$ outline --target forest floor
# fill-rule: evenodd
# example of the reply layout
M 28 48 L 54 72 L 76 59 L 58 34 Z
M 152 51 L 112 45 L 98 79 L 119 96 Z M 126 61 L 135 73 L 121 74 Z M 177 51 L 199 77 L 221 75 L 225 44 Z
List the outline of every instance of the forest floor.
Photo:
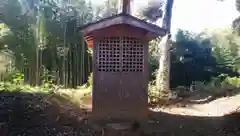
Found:
M 97 126 L 88 121 L 87 117 L 90 113 L 91 97 L 85 97 L 81 102 L 88 109 L 82 109 L 79 105 L 77 106 L 70 102 L 66 99 L 53 94 L 52 95 L 41 93 L 29 93 L 17 92 L 13 93 L 7 92 L 2 92 L 0 95 L 0 135 L 3 136 L 115 136 L 119 135 L 115 131 L 108 133 L 110 131 L 104 131 L 106 126 Z M 131 129 L 135 126 L 135 130 L 132 129 L 127 131 L 124 136 L 158 136 L 162 135 L 171 136 L 235 136 L 240 135 L 240 114 L 236 110 L 240 105 L 240 94 L 235 94 L 237 95 L 220 98 L 210 101 L 200 100 L 195 100 L 194 104 L 190 103 L 186 104 L 186 100 L 184 98 L 185 103 L 184 107 L 177 104 L 172 104 L 168 106 L 163 106 L 159 108 L 154 108 L 150 110 L 149 120 L 139 125 L 135 123 L 131 124 Z M 199 102 L 199 104 L 195 103 Z

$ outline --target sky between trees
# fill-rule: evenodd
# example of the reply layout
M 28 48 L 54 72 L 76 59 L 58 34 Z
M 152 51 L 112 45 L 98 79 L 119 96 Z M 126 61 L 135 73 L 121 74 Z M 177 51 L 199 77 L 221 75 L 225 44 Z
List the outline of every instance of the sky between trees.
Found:
M 239 16 L 239 14 L 236 10 L 235 5 L 235 0 L 229 0 L 222 2 L 220 2 L 216 0 L 175 0 L 173 9 L 172 26 L 172 35 L 176 34 L 177 30 L 180 29 L 187 30 L 195 32 L 200 32 L 204 30 L 205 29 L 212 29 L 231 26 L 232 21 L 237 17 Z M 139 8 L 146 6 L 148 1 L 151 1 L 149 0 L 134 0 L 133 6 L 133 10 L 136 14 Z M 100 4 L 107 0 L 91 0 L 93 4 Z

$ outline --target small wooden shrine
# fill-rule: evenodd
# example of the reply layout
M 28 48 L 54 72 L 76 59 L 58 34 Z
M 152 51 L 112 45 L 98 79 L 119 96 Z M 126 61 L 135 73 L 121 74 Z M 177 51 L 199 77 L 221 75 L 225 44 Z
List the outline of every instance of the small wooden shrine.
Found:
M 157 37 L 165 35 L 165 30 L 155 25 L 151 24 L 132 16 L 133 15 L 128 14 L 130 9 L 130 0 L 123 0 L 123 6 L 122 13 L 99 21 L 88 25 L 81 28 L 88 43 L 91 48 L 93 48 L 93 97 L 92 114 L 94 119 L 142 119 L 147 117 L 148 109 L 148 83 L 149 79 L 148 58 L 148 42 Z

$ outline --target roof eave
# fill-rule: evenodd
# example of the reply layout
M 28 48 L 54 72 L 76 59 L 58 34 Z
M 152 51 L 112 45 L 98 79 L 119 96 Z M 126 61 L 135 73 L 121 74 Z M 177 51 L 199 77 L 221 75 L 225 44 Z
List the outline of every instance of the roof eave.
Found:
M 87 34 L 92 32 L 96 30 L 99 30 L 100 29 L 109 27 L 113 25 L 123 24 L 124 22 L 122 17 L 121 16 L 117 16 L 119 17 L 112 18 L 110 23 L 106 23 L 108 20 L 95 23 L 91 24 L 88 25 L 80 29 L 80 30 L 84 32 L 84 34 Z
M 123 14 L 120 14 L 113 16 L 99 21 L 94 23 L 89 24 L 79 29 L 84 32 L 84 35 L 86 35 L 96 30 L 97 30 L 109 27 L 114 25 L 123 24 L 131 25 L 132 26 L 147 30 L 148 31 L 151 33 L 154 33 L 154 35 L 163 36 L 166 34 L 166 30 L 156 25 L 152 24 L 149 23 L 139 19 L 130 15 Z

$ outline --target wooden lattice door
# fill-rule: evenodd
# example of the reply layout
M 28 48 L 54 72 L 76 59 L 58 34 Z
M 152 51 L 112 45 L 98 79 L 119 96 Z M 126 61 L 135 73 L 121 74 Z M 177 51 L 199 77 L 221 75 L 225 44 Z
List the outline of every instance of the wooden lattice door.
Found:
M 98 71 L 103 72 L 120 72 L 121 70 L 121 42 L 120 37 L 106 37 L 101 40 L 100 41 L 98 47 L 98 53 L 96 57 L 97 61 Z
M 144 58 L 144 47 L 140 40 L 136 38 L 130 37 L 106 37 L 99 41 L 98 52 L 96 56 L 98 71 L 105 72 L 143 72 L 144 64 L 143 66 Z
M 143 72 L 143 70 L 144 64 L 143 66 L 144 58 L 144 47 L 140 40 L 137 39 L 132 37 L 123 37 L 122 40 L 122 46 L 121 44 L 122 50 L 122 60 L 121 60 L 123 65 L 122 66 L 122 71 L 125 72 Z
M 96 85 L 93 94 L 94 98 L 93 102 L 93 106 L 95 104 L 95 109 L 97 108 L 100 110 L 97 112 L 101 112 L 101 110 L 108 111 L 107 114 L 115 116 L 125 117 L 130 116 L 137 116 L 134 114 L 139 114 L 140 110 L 145 107 L 141 105 L 147 102 L 147 94 L 146 87 L 143 87 L 145 81 L 145 72 L 144 68 L 146 63 L 145 62 L 145 47 L 142 41 L 137 38 L 131 37 L 104 37 L 103 39 L 99 40 L 95 54 L 96 63 L 95 80 Z

